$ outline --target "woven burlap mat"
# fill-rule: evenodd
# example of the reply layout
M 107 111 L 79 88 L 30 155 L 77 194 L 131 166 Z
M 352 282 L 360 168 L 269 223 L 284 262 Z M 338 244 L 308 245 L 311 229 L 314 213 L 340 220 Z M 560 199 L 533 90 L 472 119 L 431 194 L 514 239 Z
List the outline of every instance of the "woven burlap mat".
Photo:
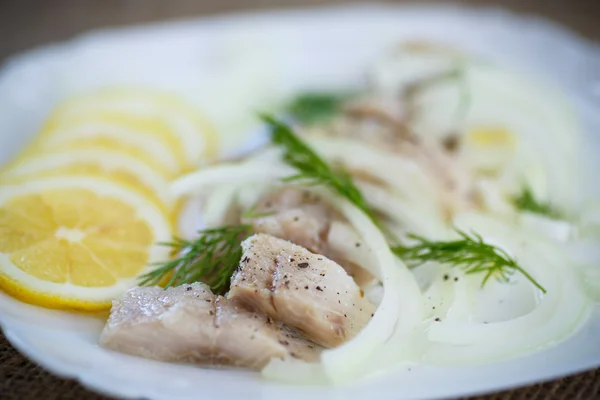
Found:
M 110 400 L 106 397 L 89 391 L 75 381 L 58 378 L 32 363 L 10 346 L 4 336 L 0 332 L 0 400 L 26 400 L 30 399 L 49 400 Z M 520 389 L 512 390 L 486 396 L 473 397 L 467 400 L 563 400 L 585 400 L 600 399 L 600 368 L 592 371 L 557 380 Z

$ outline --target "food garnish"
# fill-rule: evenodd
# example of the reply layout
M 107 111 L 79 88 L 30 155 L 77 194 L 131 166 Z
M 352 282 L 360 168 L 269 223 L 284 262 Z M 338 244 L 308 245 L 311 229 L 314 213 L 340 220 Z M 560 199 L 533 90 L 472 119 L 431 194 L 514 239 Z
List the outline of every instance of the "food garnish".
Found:
M 112 300 L 137 283 L 139 275 L 149 271 L 148 264 L 168 258 L 168 250 L 154 244 L 172 238 L 174 203 L 167 190 L 170 179 L 196 166 L 201 159 L 214 156 L 216 136 L 192 107 L 178 97 L 149 90 L 116 88 L 97 91 L 69 99 L 55 108 L 46 120 L 32 143 L 2 169 L 0 176 L 0 288 L 23 301 L 46 307 L 90 311 L 110 309 Z
M 296 182 L 310 186 L 317 185 L 324 185 L 349 201 L 363 212 L 381 229 L 385 229 L 379 220 L 370 208 L 362 193 L 355 185 L 351 176 L 342 169 L 335 170 L 309 147 L 303 140 L 298 137 L 288 125 L 268 115 L 261 116 L 271 129 L 271 142 L 284 150 L 283 160 L 299 172 L 283 180 L 287 182 Z
M 548 202 L 542 202 L 536 199 L 530 187 L 529 186 L 525 186 L 520 194 L 512 199 L 516 208 L 521 211 L 526 211 L 553 219 L 560 219 L 562 214 Z
M 156 263 L 154 270 L 142 276 L 140 286 L 149 286 L 158 285 L 166 280 L 164 287 L 167 288 L 195 282 L 202 282 L 210 286 L 214 293 L 222 294 L 227 291 L 232 274 L 238 266 L 242 253 L 241 242 L 250 234 L 250 225 L 231 225 L 200 231 L 197 239 L 189 240 L 176 238 L 172 241 L 161 244 L 170 248 L 173 253 L 177 254 L 175 258 L 167 261 Z
M 485 242 L 481 236 L 474 232 L 470 234 L 457 229 L 456 232 L 460 235 L 461 239 L 449 241 L 432 241 L 418 235 L 411 234 L 407 237 L 417 242 L 409 246 L 395 246 L 391 249 L 410 266 L 415 267 L 430 261 L 441 263 L 453 267 L 462 268 L 466 274 L 475 274 L 480 273 L 484 274 L 481 286 L 485 285 L 489 278 L 494 277 L 503 282 L 507 282 L 514 272 L 518 272 L 527 278 L 530 282 L 544 293 L 547 291 L 505 251 L 498 247 Z
M 299 122 L 305 124 L 310 124 L 327 121 L 339 112 L 343 102 L 349 99 L 351 96 L 347 94 L 319 92 L 307 92 L 299 95 L 294 98 L 287 107 L 287 112 L 295 119 Z
M 135 285 L 136 276 L 147 270 L 147 264 L 166 258 L 169 252 L 156 248 L 155 241 L 168 240 L 172 233 L 168 214 L 138 191 L 120 183 L 92 176 L 53 176 L 19 183 L 2 185 L 0 199 L 0 288 L 26 302 L 51 308 L 73 309 L 91 311 L 109 309 L 113 299 L 123 293 L 124 288 Z

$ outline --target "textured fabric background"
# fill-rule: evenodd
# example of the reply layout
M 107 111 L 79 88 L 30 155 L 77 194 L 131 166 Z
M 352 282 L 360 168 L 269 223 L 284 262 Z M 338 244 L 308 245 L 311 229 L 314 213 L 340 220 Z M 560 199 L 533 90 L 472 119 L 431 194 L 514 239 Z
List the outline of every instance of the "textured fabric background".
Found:
M 279 8 L 316 5 L 349 3 L 349 0 L 171 0 L 0 0 L 0 62 L 11 54 L 31 47 L 69 38 L 78 33 L 94 28 L 116 26 L 242 10 L 257 10 L 275 7 Z M 77 400 L 86 399 L 99 400 L 107 398 L 88 391 L 76 382 L 55 377 L 29 361 L 12 348 L 0 332 L 0 400 Z M 600 0 L 470 0 L 464 2 L 475 6 L 500 5 L 521 13 L 534 14 L 552 19 L 593 40 L 600 41 Z M 556 399 L 583 400 L 600 399 L 600 369 L 525 388 L 474 398 L 470 400 L 537 400 Z

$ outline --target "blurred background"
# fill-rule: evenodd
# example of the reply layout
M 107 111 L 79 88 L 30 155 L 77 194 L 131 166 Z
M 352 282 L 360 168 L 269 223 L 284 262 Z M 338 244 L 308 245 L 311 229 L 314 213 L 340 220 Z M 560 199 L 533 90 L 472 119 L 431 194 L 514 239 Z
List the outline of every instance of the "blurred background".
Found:
M 360 2 L 351 0 L 157 0 L 0 0 L 0 62 L 9 55 L 36 45 L 67 39 L 79 33 L 95 28 L 121 26 L 173 19 L 188 18 L 238 11 L 253 11 L 274 8 L 285 8 L 336 5 Z M 551 19 L 595 41 L 600 41 L 600 0 L 464 0 L 460 2 L 478 7 L 491 6 L 502 7 L 521 13 L 537 15 Z M 418 0 L 419 4 L 436 2 L 425 0 Z M 408 1 L 394 1 L 391 3 L 408 3 Z M 452 3 L 442 0 L 437 3 Z

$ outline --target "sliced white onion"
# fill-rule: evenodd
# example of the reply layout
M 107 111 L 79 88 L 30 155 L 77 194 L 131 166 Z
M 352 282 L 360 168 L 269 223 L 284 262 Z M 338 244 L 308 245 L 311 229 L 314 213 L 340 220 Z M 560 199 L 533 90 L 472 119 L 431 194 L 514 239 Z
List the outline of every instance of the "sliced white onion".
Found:
M 355 264 L 363 268 L 368 270 L 370 265 L 376 264 L 372 250 L 366 246 L 356 246 L 356 243 L 361 243 L 361 238 L 352 227 L 346 223 L 338 221 L 333 221 L 329 229 L 327 240 L 328 245 L 336 252 L 343 255 L 346 260 L 350 260 Z
M 565 247 L 570 260 L 579 271 L 582 282 L 590 298 L 596 301 L 600 301 L 600 236 L 588 235 L 573 242 L 566 245 Z
M 519 224 L 526 230 L 537 235 L 547 237 L 548 239 L 555 240 L 562 243 L 566 242 L 573 237 L 575 233 L 575 229 L 574 225 L 567 221 L 551 219 L 538 214 L 535 214 L 527 212 L 522 212 L 519 217 Z
M 428 332 L 428 337 L 433 343 L 425 355 L 425 361 L 436 363 L 462 363 L 505 358 L 538 350 L 560 341 L 575 331 L 588 318 L 590 311 L 589 304 L 583 294 L 577 278 L 560 248 L 530 235 L 520 234 L 518 230 L 491 217 L 473 214 L 466 214 L 458 217 L 456 222 L 458 227 L 465 229 L 472 228 L 479 233 L 489 242 L 489 238 L 495 239 L 513 252 L 522 266 L 539 282 L 546 288 L 547 293 L 539 298 L 539 302 L 536 308 L 526 315 L 503 322 L 481 323 L 470 321 L 462 315 L 458 322 L 453 318 L 432 323 Z M 465 308 L 465 304 L 455 303 L 452 307 Z M 515 279 L 525 279 L 521 276 L 514 275 Z
M 401 227 L 404 231 L 422 235 L 432 238 L 446 238 L 448 229 L 439 211 L 435 212 L 425 209 L 419 203 L 412 203 L 402 199 L 386 190 L 378 186 L 366 183 L 359 183 L 357 185 L 372 208 L 381 213 Z
M 170 190 L 173 196 L 177 198 L 200 193 L 207 188 L 213 186 L 221 184 L 236 185 L 242 184 L 251 181 L 265 182 L 277 180 L 293 174 L 294 170 L 284 165 L 279 165 L 256 163 L 245 163 L 247 164 L 229 165 L 221 165 L 199 170 L 183 176 L 174 181 L 170 186 Z
M 436 183 L 423 171 L 419 165 L 409 158 L 404 158 L 399 155 L 380 150 L 362 141 L 344 138 L 313 138 L 308 141 L 314 149 L 328 160 L 340 160 L 347 168 L 363 170 L 382 180 L 385 184 L 399 192 L 402 197 L 425 204 L 429 202 L 433 210 L 437 207 L 435 197 L 437 192 L 432 184 Z
M 236 194 L 239 189 L 235 186 L 218 186 L 211 190 L 211 193 L 205 202 L 203 213 L 203 217 L 206 228 L 214 228 L 223 225 L 223 221 L 226 217 L 227 214 L 235 202 Z
M 596 199 L 592 199 L 582 206 L 582 210 L 579 216 L 578 221 L 578 225 L 582 235 L 592 235 L 596 236 L 600 239 L 600 200 Z

